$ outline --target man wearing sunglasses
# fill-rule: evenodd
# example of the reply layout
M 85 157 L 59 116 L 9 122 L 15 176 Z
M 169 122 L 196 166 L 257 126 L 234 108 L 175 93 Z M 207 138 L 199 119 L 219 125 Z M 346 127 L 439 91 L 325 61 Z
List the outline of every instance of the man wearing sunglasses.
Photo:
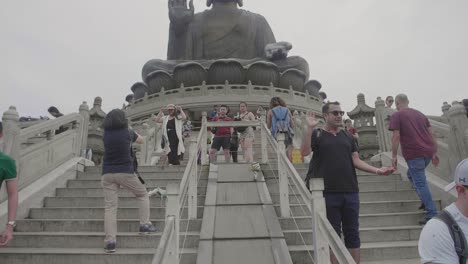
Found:
M 393 96 L 387 96 L 386 99 L 385 103 L 387 108 L 392 108 L 393 102 L 394 104 L 394 100 Z
M 445 187 L 445 191 L 449 191 L 455 188 L 457 195 L 457 200 L 453 203 L 445 208 L 443 212 L 452 218 L 445 219 L 441 218 L 442 213 L 437 217 L 429 221 L 424 227 L 421 233 L 418 247 L 422 263 L 466 263 L 467 256 L 463 254 L 463 250 L 467 250 L 467 244 L 463 248 L 462 243 L 456 245 L 455 237 L 465 237 L 465 239 L 459 239 L 460 243 L 468 237 L 468 158 L 459 163 L 455 170 L 454 177 L 454 181 Z M 460 247 L 458 253 L 456 247 Z M 453 232 L 454 237 L 452 237 Z
M 322 109 L 322 113 L 326 123 L 323 129 L 314 129 L 318 123 L 314 113 L 307 113 L 307 121 L 308 129 L 303 140 L 302 153 L 305 157 L 313 151 L 313 156 L 308 169 L 307 178 L 324 178 L 324 195 L 328 219 L 339 236 L 343 230 L 345 243 L 356 263 L 360 263 L 359 210 L 359 190 L 356 172 L 356 168 L 363 171 L 380 175 L 390 175 L 395 170 L 392 168 L 376 168 L 369 165 L 360 159 L 357 151 L 357 147 L 352 136 L 347 131 L 343 129 L 343 112 L 338 102 L 327 102 Z M 338 263 L 332 253 L 331 260 L 333 264 Z
M 437 142 L 433 135 L 431 127 L 428 118 L 423 114 L 417 110 L 410 108 L 408 97 L 404 94 L 400 94 L 396 96 L 395 104 L 398 111 L 391 116 L 390 121 L 389 130 L 393 131 L 392 142 L 392 166 L 396 169 L 398 165 L 397 157 L 399 145 L 401 145 L 402 153 L 407 163 L 408 167 L 407 175 L 410 182 L 411 182 L 426 210 L 426 218 L 419 223 L 424 224 L 438 213 L 433 201 L 432 196 L 426 181 L 425 169 L 432 160 L 433 166 L 438 166 L 439 162 L 439 158 L 437 154 Z

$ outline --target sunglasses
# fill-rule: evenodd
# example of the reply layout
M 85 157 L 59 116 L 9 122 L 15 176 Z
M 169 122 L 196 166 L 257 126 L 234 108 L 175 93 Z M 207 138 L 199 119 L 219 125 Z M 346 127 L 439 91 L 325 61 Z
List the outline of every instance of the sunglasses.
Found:
M 388 102 L 393 103 L 395 101 L 391 100 L 388 100 Z
M 346 112 L 342 111 L 332 111 L 327 113 L 331 114 L 330 113 L 334 115 L 334 116 L 338 116 L 339 115 L 344 116 L 344 113 Z

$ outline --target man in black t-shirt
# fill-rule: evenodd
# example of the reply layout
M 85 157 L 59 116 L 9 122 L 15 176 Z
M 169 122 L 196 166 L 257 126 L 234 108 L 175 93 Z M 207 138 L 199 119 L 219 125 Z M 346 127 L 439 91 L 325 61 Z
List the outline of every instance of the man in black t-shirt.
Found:
M 324 178 L 324 196 L 326 205 L 327 217 L 329 221 L 339 236 L 343 230 L 345 243 L 355 261 L 359 264 L 360 258 L 359 217 L 359 191 L 357 178 L 355 169 L 357 168 L 363 171 L 380 175 L 390 175 L 395 170 L 392 168 L 376 168 L 360 160 L 356 145 L 352 136 L 347 131 L 342 129 L 343 125 L 342 119 L 344 114 L 338 102 L 328 102 L 323 106 L 322 111 L 326 123 L 324 129 L 314 129 L 318 123 L 313 113 L 308 113 L 307 118 L 308 129 L 303 140 L 302 149 L 302 153 L 305 157 L 313 151 L 313 157 L 309 165 L 308 178 Z M 331 254 L 331 263 L 338 263 L 333 254 Z

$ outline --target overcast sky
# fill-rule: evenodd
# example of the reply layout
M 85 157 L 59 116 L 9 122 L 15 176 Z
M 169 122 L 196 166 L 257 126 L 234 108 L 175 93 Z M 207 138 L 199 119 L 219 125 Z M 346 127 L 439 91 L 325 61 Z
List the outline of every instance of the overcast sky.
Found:
M 373 106 L 377 96 L 395 95 L 402 92 L 409 95 L 411 106 L 431 115 L 441 115 L 440 108 L 443 102 L 468 98 L 468 1 L 460 0 L 244 0 L 244 8 L 263 15 L 268 19 L 278 41 L 283 40 L 291 42 L 294 48 L 289 55 L 300 55 L 309 62 L 311 78 L 321 81 L 329 99 L 342 102 L 344 110 L 349 111 L 356 105 L 356 94 L 365 93 L 368 105 Z M 94 97 L 102 95 L 104 111 L 121 106 L 133 83 L 141 80 L 141 68 L 146 61 L 153 58 L 166 58 L 169 20 L 166 0 L 2 0 L 0 12 L 0 111 L 4 112 L 11 105 L 15 105 L 21 115 L 46 115 L 48 106 L 55 105 L 64 113 L 77 112 L 80 102 L 87 101 L 91 108 Z M 196 12 L 206 8 L 205 0 L 195 0 Z

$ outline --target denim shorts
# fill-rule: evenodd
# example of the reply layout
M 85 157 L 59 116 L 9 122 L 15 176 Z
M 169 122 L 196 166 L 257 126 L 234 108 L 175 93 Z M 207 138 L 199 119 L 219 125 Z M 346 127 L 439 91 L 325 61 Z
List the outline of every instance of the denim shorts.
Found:
M 359 225 L 359 210 L 360 204 L 358 191 L 351 193 L 324 193 L 325 202 L 326 204 L 327 218 L 339 236 L 341 237 L 341 233 L 343 232 L 346 247 L 351 249 L 360 248 Z

